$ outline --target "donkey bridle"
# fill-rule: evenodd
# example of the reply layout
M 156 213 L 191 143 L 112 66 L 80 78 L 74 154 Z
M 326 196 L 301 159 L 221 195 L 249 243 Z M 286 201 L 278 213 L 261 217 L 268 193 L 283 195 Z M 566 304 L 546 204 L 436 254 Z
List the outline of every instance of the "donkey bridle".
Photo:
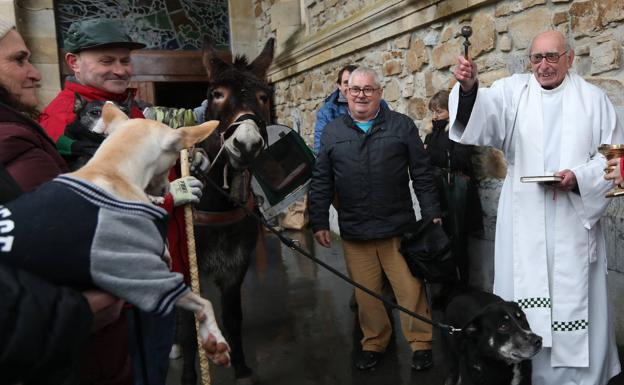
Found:
M 246 217 L 248 212 L 252 212 L 255 206 L 255 200 L 251 191 L 248 196 L 246 205 L 242 205 L 238 201 L 239 207 L 232 210 L 221 212 L 204 211 L 195 209 L 193 211 L 193 224 L 201 226 L 225 226 L 233 224 L 240 221 Z M 258 127 L 265 143 L 267 143 L 266 124 L 260 119 L 256 115 L 247 113 L 240 116 L 222 132 L 220 133 L 221 143 L 219 150 L 212 162 L 209 168 L 203 176 L 208 181 L 214 184 L 218 191 L 223 192 L 222 188 L 218 187 L 207 177 L 219 156 L 223 153 L 225 141 L 233 134 L 240 124 L 247 120 L 252 120 Z

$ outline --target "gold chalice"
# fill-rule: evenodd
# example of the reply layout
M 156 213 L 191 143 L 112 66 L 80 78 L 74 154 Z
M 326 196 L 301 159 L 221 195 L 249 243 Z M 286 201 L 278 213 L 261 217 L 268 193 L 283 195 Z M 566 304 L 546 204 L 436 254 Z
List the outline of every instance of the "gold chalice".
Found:
M 624 144 L 603 144 L 598 147 L 598 151 L 602 154 L 609 160 L 620 157 L 624 156 Z M 611 190 L 607 193 L 605 197 L 610 198 L 624 195 L 624 189 L 618 186 L 616 186 Z M 611 166 L 609 166 L 604 169 L 605 174 L 612 172 L 614 168 Z

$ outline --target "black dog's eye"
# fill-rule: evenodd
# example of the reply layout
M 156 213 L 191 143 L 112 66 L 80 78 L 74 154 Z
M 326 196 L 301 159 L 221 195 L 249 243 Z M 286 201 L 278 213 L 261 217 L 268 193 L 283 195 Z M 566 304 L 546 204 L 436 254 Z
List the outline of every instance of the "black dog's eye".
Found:
M 508 332 L 510 328 L 510 324 L 508 322 L 504 322 L 498 325 L 498 331 L 501 332 Z
M 520 319 L 524 318 L 523 317 L 522 313 L 518 312 L 516 314 L 516 318 Z
M 89 113 L 91 116 L 99 117 L 101 114 L 101 110 L 93 110 L 89 111 Z

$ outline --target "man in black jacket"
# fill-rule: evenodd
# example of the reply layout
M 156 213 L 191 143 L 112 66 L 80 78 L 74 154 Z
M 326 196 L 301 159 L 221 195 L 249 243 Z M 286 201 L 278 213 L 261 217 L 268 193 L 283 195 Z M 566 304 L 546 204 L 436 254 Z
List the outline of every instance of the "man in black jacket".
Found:
M 313 174 L 310 193 L 310 219 L 316 241 L 326 248 L 330 246 L 328 210 L 335 191 L 338 201 L 338 216 L 345 258 L 351 278 L 377 293 L 381 292 L 384 273 L 388 277 L 399 304 L 424 316 L 430 315 L 425 295 L 420 281 L 412 276 L 399 250 L 401 233 L 406 226 L 416 221 L 408 183 L 411 178 L 424 217 L 434 218 L 440 224 L 440 212 L 433 172 L 416 126 L 408 116 L 380 107 L 382 89 L 375 71 L 360 67 L 350 75 L 348 96 L 349 114 L 336 119 L 327 125 L 321 138 L 321 145 Z M 363 333 L 361 354 L 356 357 L 355 366 L 362 371 L 376 366 L 391 339 L 392 327 L 383 304 L 360 290 L 356 290 L 360 325 Z M 418 371 L 432 366 L 431 344 L 432 331 L 429 325 L 401 313 L 401 323 L 404 334 L 413 352 L 412 367 Z

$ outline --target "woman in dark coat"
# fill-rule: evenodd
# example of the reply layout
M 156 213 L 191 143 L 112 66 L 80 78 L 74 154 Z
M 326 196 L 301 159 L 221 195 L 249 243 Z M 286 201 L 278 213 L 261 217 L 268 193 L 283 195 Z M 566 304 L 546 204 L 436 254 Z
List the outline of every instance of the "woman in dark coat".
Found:
M 121 302 L 109 294 L 96 290 L 80 293 L 71 289 L 52 285 L 28 272 L 0 263 L 0 384 L 10 383 L 37 384 L 78 384 L 79 367 L 84 357 L 85 343 L 93 330 L 99 330 L 118 318 Z M 54 144 L 39 125 L 31 119 L 38 103 L 35 91 L 41 74 L 30 62 L 30 52 L 12 22 L 0 17 L 0 205 L 13 199 L 25 192 L 29 192 L 67 170 L 65 163 L 56 150 Z M 0 241 L 0 249 L 11 245 Z M 4 215 L 0 214 L 7 223 L 10 219 Z
M 432 112 L 432 132 L 425 137 L 424 145 L 438 174 L 441 208 L 447 214 L 443 222 L 445 230 L 451 239 L 453 254 L 458 265 L 461 282 L 468 284 L 468 234 L 483 231 L 481 207 L 471 159 L 473 147 L 457 143 L 449 139 L 448 128 L 448 91 L 440 91 L 431 98 L 428 109 Z

